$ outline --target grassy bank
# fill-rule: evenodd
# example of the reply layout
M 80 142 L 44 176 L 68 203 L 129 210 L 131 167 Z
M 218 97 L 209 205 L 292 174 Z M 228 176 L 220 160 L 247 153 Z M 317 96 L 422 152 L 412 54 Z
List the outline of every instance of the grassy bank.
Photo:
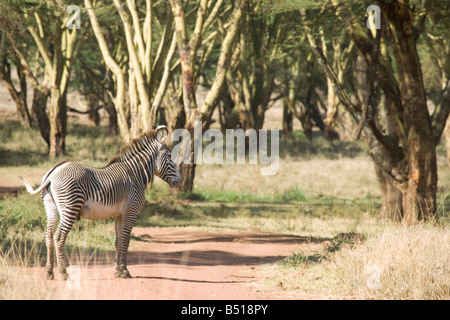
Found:
M 450 291 L 449 279 L 450 273 L 450 229 L 430 224 L 420 224 L 412 227 L 389 226 L 366 240 L 354 242 L 351 238 L 344 241 L 334 239 L 314 251 L 296 252 L 291 256 L 277 263 L 265 266 L 264 270 L 266 277 L 266 287 L 275 290 L 289 291 L 293 294 L 303 294 L 318 295 L 351 299 L 450 299 Z

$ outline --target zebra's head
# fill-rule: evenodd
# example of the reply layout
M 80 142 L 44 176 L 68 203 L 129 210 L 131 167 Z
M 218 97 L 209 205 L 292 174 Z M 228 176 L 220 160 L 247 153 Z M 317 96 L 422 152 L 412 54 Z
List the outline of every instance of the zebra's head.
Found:
M 168 134 L 168 130 L 166 126 L 158 126 L 156 129 L 156 138 L 159 143 L 159 149 L 158 156 L 156 160 L 156 166 L 155 175 L 156 175 L 168 183 L 170 187 L 178 187 L 181 183 L 181 175 L 176 164 L 172 161 L 170 149 L 167 146 L 164 141 Z

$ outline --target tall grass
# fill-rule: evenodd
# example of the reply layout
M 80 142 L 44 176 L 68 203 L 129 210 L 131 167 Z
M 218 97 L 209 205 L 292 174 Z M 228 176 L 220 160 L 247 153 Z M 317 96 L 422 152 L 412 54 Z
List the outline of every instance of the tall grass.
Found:
M 62 299 L 66 300 L 71 299 L 95 299 L 97 288 L 104 284 L 86 284 L 82 282 L 83 276 L 81 272 L 87 265 L 101 266 L 105 264 L 113 265 L 113 255 L 108 255 L 99 261 L 96 259 L 95 252 L 90 254 L 81 249 L 70 250 L 68 257 L 68 271 L 71 275 L 71 269 L 78 270 L 70 281 L 42 281 L 44 271 L 40 268 L 31 268 L 37 266 L 42 266 L 42 257 L 45 252 L 45 250 L 39 242 L 30 241 L 26 243 L 16 240 L 12 240 L 8 246 L 0 245 L 0 300 L 49 300 Z
M 344 245 L 340 250 L 330 251 L 326 246 L 313 255 L 296 254 L 283 263 L 274 264 L 266 267 L 267 285 L 272 288 L 276 287 L 291 291 L 295 294 L 302 295 L 306 294 L 355 299 L 450 299 L 450 256 L 450 232 L 448 228 L 444 228 L 431 224 L 420 224 L 412 227 L 404 227 L 391 225 L 357 245 Z
M 26 266 L 40 265 L 40 252 L 39 245 L 33 244 L 30 247 L 20 242 L 14 242 L 14 244 L 10 245 L 6 248 L 4 243 L 0 243 L 0 300 L 8 299 L 12 300 L 23 299 L 37 299 L 44 298 L 49 292 L 40 285 L 39 286 L 37 281 L 33 280 L 32 276 L 24 273 L 22 268 Z

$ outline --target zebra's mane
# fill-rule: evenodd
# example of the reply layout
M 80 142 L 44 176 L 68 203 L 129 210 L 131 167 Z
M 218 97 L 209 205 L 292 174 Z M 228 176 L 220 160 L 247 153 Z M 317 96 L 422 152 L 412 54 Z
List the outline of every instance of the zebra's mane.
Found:
M 132 157 L 142 150 L 150 143 L 154 140 L 156 140 L 156 130 L 149 130 L 149 131 L 142 133 L 139 137 L 134 139 L 121 148 L 119 155 L 113 158 L 108 164 L 108 165 L 128 159 Z

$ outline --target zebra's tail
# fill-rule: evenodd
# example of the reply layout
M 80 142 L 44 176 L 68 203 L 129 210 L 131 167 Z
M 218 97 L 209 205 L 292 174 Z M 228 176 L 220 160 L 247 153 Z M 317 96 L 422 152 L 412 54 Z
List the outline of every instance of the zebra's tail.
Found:
M 21 176 L 19 176 L 19 177 L 24 184 L 27 190 L 30 194 L 34 195 L 40 192 L 50 184 L 50 177 L 52 172 L 57 168 L 62 165 L 66 163 L 68 161 L 64 161 L 54 166 L 52 169 L 47 172 L 43 179 L 43 181 L 39 187 L 35 190 L 34 190 L 29 182 Z
M 19 177 L 25 186 L 27 191 L 31 194 L 34 195 L 42 191 L 43 189 L 47 187 L 50 182 L 50 178 L 49 180 L 47 176 L 47 179 L 35 190 L 34 190 L 29 182 L 21 176 L 19 176 Z

